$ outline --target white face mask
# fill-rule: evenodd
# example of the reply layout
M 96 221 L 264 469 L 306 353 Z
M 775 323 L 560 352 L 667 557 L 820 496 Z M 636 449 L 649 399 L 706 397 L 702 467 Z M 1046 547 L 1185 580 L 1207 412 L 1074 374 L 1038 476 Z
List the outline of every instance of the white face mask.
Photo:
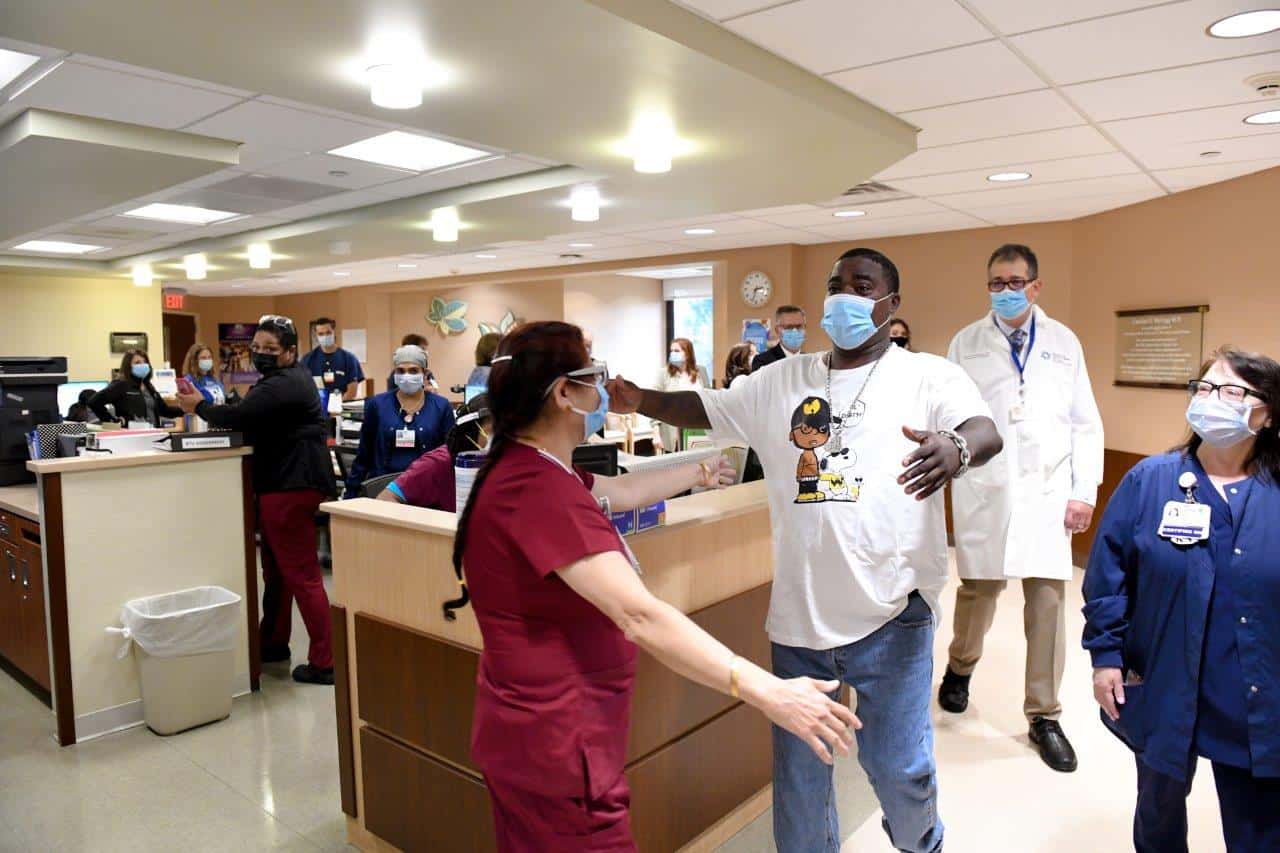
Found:
M 333 347 L 335 343 L 335 334 L 329 334 L 327 335 L 318 335 L 317 339 L 320 346 L 327 349 Z
M 1216 394 L 1205 397 L 1192 398 L 1185 417 L 1193 430 L 1209 445 L 1219 448 L 1231 447 L 1256 435 L 1250 424 L 1253 407 L 1244 402 L 1234 403 L 1221 400 Z

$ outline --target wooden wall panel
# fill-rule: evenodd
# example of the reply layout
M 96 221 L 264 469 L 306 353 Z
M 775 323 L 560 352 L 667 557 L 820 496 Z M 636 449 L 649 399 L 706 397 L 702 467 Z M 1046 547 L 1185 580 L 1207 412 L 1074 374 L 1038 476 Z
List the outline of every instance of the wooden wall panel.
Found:
M 347 614 L 346 609 L 338 605 L 330 605 L 334 664 L 336 728 L 341 799 L 343 812 L 353 817 L 358 816 L 351 704 L 351 689 L 348 647 Z
M 1072 539 L 1072 548 L 1075 565 L 1082 567 L 1086 565 L 1096 530 L 1110 497 L 1128 472 L 1145 457 L 1139 454 L 1116 450 L 1108 449 L 1104 451 L 1104 477 L 1098 492 L 1098 499 L 1091 528 L 1083 534 L 1076 534 Z
M 364 824 L 369 831 L 403 851 L 465 851 L 469 853 L 488 853 L 496 850 L 488 792 L 480 780 L 450 767 L 364 726 L 360 732 L 365 809 Z

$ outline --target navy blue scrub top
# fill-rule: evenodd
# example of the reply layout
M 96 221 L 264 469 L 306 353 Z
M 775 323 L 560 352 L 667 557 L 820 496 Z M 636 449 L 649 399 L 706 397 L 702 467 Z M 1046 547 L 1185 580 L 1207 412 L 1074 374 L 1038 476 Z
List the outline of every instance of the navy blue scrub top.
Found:
M 326 372 L 333 371 L 334 381 L 325 385 L 325 390 L 332 391 L 336 390 L 340 394 L 344 394 L 350 383 L 361 381 L 365 378 L 358 360 L 355 355 L 345 349 L 339 348 L 332 353 L 325 353 L 322 348 L 316 347 L 302 358 L 302 363 L 314 377 L 322 377 Z
M 1227 486 L 1228 502 L 1221 498 L 1196 458 L 1178 453 L 1146 458 L 1129 472 L 1108 503 L 1095 538 L 1084 581 L 1085 615 L 1084 647 L 1091 652 L 1094 666 L 1125 669 L 1127 682 L 1139 676 L 1142 683 L 1126 685 L 1118 732 L 1150 768 L 1184 780 L 1196 755 L 1251 770 L 1258 777 L 1280 777 L 1280 522 L 1280 486 L 1261 475 Z M 1186 499 L 1177 481 L 1188 470 L 1196 476 L 1196 499 L 1211 508 L 1210 539 L 1182 547 L 1156 535 L 1166 502 Z
M 355 497 L 362 482 L 382 475 L 402 472 L 421 455 L 442 445 L 455 423 L 455 414 L 449 402 L 442 396 L 427 391 L 422 408 L 406 423 L 395 390 L 378 394 L 366 400 L 357 456 L 353 462 L 348 477 L 345 497 Z M 410 448 L 396 448 L 396 430 L 412 428 L 415 433 L 415 445 Z

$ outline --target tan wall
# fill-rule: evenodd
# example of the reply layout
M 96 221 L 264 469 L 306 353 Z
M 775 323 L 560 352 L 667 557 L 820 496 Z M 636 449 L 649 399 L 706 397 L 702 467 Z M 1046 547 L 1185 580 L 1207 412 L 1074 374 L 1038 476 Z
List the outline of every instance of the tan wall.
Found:
M 1186 397 L 1178 391 L 1113 387 L 1115 310 L 1207 304 L 1204 356 L 1225 342 L 1280 358 L 1280 284 L 1277 280 L 1280 252 L 1274 230 L 1280 210 L 1280 168 L 1078 220 L 1074 225 L 1075 284 L 1071 309 L 1072 325 L 1084 345 L 1107 432 L 1106 443 L 1109 448 L 1144 454 L 1164 451 L 1184 437 Z
M 611 371 L 644 384 L 650 383 L 664 363 L 666 349 L 663 286 L 660 280 L 612 274 L 565 278 L 564 283 L 564 319 L 589 331 L 594 337 L 594 357 L 607 363 Z
M 113 331 L 148 333 L 150 353 L 157 362 L 163 359 L 162 301 L 160 287 L 138 288 L 126 279 L 64 277 L 0 272 L 0 356 L 67 356 L 70 381 L 108 380 L 112 367 L 119 367 L 120 357 L 110 353 L 109 333 Z
M 393 293 L 388 296 L 390 333 L 387 339 L 397 342 L 408 331 L 423 334 L 429 339 L 430 367 L 444 393 L 451 385 L 463 384 L 475 365 L 474 350 L 479 337 L 478 323 L 498 324 L 508 309 L 523 320 L 562 320 L 564 316 L 564 281 L 557 279 L 520 282 L 496 282 L 458 287 L 440 287 L 444 282 L 438 280 L 423 282 L 423 290 Z M 466 331 L 458 335 L 443 336 L 427 319 L 433 297 L 466 301 L 468 306 Z M 383 359 L 378 376 L 384 377 L 389 372 L 391 352 L 387 351 Z M 371 347 L 371 365 L 377 365 L 376 354 Z

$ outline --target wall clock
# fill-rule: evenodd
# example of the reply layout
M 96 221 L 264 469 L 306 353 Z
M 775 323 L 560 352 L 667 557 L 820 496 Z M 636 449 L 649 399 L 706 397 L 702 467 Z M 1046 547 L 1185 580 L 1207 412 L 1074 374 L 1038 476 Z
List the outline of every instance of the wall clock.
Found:
M 742 298 L 747 305 L 757 308 L 767 304 L 771 299 L 773 286 L 772 281 L 765 273 L 758 271 L 752 271 L 744 277 L 741 290 Z

